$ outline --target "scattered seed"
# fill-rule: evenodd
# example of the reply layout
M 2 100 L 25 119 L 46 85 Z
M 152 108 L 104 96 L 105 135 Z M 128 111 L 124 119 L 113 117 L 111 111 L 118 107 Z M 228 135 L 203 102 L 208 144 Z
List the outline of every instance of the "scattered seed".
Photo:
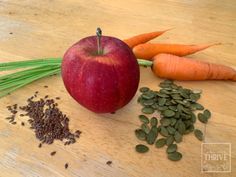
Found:
M 175 151 L 176 152 L 168 153 L 168 159 L 172 161 L 177 161 L 181 160 L 182 156 L 183 155 L 179 152 Z
M 157 118 L 156 117 L 152 117 L 150 121 L 150 125 L 153 127 L 157 126 L 158 122 Z
M 143 87 L 138 90 L 143 93 L 149 91 L 149 88 L 147 87 Z
M 23 122 L 21 122 L 21 125 L 24 126 L 26 124 Z
M 166 127 L 170 125 L 171 124 L 171 120 L 167 118 L 162 118 L 160 121 L 161 124 Z
M 154 113 L 154 109 L 151 107 L 144 107 L 143 109 L 142 107 L 142 112 L 146 114 L 150 114 Z
M 149 133 L 150 129 L 150 128 L 147 124 L 143 123 L 141 126 L 141 128 L 147 135 Z
M 136 148 L 135 148 L 137 152 L 141 153 L 145 153 L 149 151 L 149 148 L 147 146 L 140 144 L 136 145 Z
M 182 136 L 177 130 L 174 135 L 174 139 L 176 143 L 180 143 L 182 140 Z
M 163 147 L 166 143 L 166 139 L 165 138 L 161 138 L 157 140 L 155 144 L 156 147 L 159 148 Z
M 175 115 L 175 112 L 171 110 L 168 109 L 164 111 L 163 114 L 165 117 L 171 117 Z
M 176 151 L 177 149 L 177 145 L 175 144 L 172 144 L 168 145 L 168 147 L 166 151 L 168 153 L 172 153 Z
M 46 86 L 45 84 L 44 88 L 48 88 L 47 84 Z
M 172 136 L 168 136 L 166 140 L 166 145 L 168 146 L 172 144 L 173 144 L 174 140 L 174 137 Z
M 52 156 L 54 156 L 56 153 L 56 151 L 54 151 L 49 154 Z
M 160 134 L 165 137 L 167 137 L 169 134 L 167 129 L 163 126 L 161 126 L 161 129 Z
M 206 118 L 209 119 L 211 116 L 211 112 L 207 109 L 205 109 L 203 113 Z
M 42 146 L 42 144 L 40 142 L 38 146 L 40 149 Z
M 142 140 L 146 140 L 146 133 L 141 129 L 137 129 L 136 131 L 135 129 L 135 134 L 138 139 Z
M 198 120 L 203 123 L 207 123 L 208 122 L 208 118 L 202 113 L 199 113 L 198 116 Z
M 67 162 L 64 166 L 66 170 L 67 169 L 69 165 L 68 164 Z
M 139 118 L 141 122 L 145 123 L 149 123 L 149 119 L 144 115 L 139 115 Z
M 199 140 L 202 141 L 204 137 L 203 138 L 203 134 L 201 130 L 197 129 L 195 129 L 194 132 L 195 137 Z
M 154 144 L 155 141 L 157 137 L 157 131 L 153 131 L 153 130 L 152 128 L 148 134 L 147 133 L 146 140 L 148 144 Z
M 107 161 L 106 164 L 110 166 L 112 163 L 112 161 Z

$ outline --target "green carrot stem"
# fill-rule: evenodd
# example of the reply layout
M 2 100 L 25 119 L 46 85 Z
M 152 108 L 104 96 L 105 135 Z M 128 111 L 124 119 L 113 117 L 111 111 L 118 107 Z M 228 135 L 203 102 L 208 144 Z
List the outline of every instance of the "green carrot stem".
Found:
M 153 63 L 154 62 L 142 59 L 137 59 L 138 61 L 138 63 L 140 66 L 151 67 Z

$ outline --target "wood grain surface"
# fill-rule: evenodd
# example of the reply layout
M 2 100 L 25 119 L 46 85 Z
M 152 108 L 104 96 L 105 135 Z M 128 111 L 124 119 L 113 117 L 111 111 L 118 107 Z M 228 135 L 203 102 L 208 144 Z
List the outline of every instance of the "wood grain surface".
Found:
M 202 176 L 207 177 L 236 176 L 236 83 L 228 81 L 176 82 L 186 87 L 203 90 L 203 95 L 199 102 L 212 111 L 212 118 L 207 126 L 206 142 L 213 143 L 231 143 L 231 173 L 201 173 L 201 142 L 196 139 L 193 134 L 186 135 L 179 147 L 179 151 L 183 153 L 183 159 L 178 162 L 169 161 L 166 157 L 165 148 L 161 149 L 150 146 L 150 151 L 145 154 L 135 153 L 134 146 L 141 142 L 135 138 L 134 131 L 140 124 L 138 117 L 141 108 L 137 103 L 138 92 L 128 105 L 114 114 L 95 114 L 86 110 L 74 101 L 67 93 L 64 87 L 60 76 L 54 76 L 36 82 L 19 90 L 8 96 L 0 99 L 0 177 L 7 177 L 102 177 L 188 177 L 197 177 Z M 174 28 L 153 41 L 157 42 L 193 44 L 221 42 L 221 46 L 215 46 L 191 56 L 190 57 L 223 64 L 236 68 L 236 1 L 230 0 L 223 1 L 215 0 L 166 0 L 128 0 L 115 1 L 103 0 L 19 0 L 0 0 L 0 62 L 26 60 L 34 58 L 53 57 L 62 56 L 66 49 L 83 37 L 94 34 L 96 27 L 101 26 L 104 34 L 114 36 L 123 39 L 136 34 L 151 31 Z M 60 109 L 70 117 L 70 128 L 74 130 L 79 129 L 83 132 L 78 142 L 70 146 L 65 146 L 60 142 L 38 148 L 39 142 L 27 124 L 24 128 L 19 124 L 11 125 L 5 119 L 9 114 L 5 106 L 15 104 L 24 105 L 27 98 L 33 95 L 35 91 L 39 91 L 39 95 L 44 96 L 48 94 L 53 98 L 59 95 L 62 99 L 58 101 Z M 140 68 L 141 72 L 140 86 L 147 86 L 153 89 L 157 89 L 161 79 L 155 77 L 148 68 Z M 195 126 L 203 130 L 203 125 L 198 122 Z M 55 156 L 50 156 L 50 152 L 57 151 Z M 65 163 L 69 164 L 68 170 L 63 167 Z M 18 116 L 19 122 L 27 120 Z M 105 163 L 110 160 L 113 162 L 110 166 Z M 43 87 L 48 84 L 48 88 Z

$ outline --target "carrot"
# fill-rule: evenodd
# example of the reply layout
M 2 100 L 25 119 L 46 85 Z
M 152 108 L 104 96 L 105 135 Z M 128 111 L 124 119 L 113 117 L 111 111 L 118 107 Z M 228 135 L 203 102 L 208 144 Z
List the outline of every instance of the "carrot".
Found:
M 158 54 L 160 55 L 156 55 L 153 59 L 153 62 L 152 69 L 155 75 L 164 78 L 176 80 L 231 80 L 236 81 L 236 70 L 227 66 L 200 61 L 198 60 L 193 60 L 188 58 L 180 57 L 174 55 L 168 54 Z M 149 62 L 151 61 L 146 61 Z
M 127 39 L 122 40 L 131 48 L 132 48 L 137 45 L 140 44 L 145 43 L 161 35 L 167 31 L 171 29 L 169 29 L 162 31 L 158 31 L 147 33 L 140 34 Z
M 137 58 L 147 59 L 150 60 L 156 55 L 162 53 L 166 53 L 175 55 L 179 56 L 183 56 L 195 53 L 199 51 L 203 50 L 207 48 L 215 45 L 219 45 L 221 43 L 208 44 L 204 45 L 191 45 L 173 44 L 169 44 L 151 43 L 146 43 L 144 44 L 140 44 L 134 47 L 133 50 L 134 53 Z

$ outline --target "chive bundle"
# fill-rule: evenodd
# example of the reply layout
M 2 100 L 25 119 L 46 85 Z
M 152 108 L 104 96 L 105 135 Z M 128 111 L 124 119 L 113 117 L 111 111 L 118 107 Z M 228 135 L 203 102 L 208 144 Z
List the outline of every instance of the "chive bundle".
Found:
M 0 63 L 0 72 L 2 71 L 6 71 L 18 69 L 23 69 L 23 70 L 0 76 L 0 98 L 16 90 L 17 89 L 22 87 L 36 80 L 49 76 L 60 73 L 61 68 L 61 63 L 62 59 L 60 58 L 50 58 L 46 59 L 37 59 L 25 61 L 11 62 L 4 63 Z

